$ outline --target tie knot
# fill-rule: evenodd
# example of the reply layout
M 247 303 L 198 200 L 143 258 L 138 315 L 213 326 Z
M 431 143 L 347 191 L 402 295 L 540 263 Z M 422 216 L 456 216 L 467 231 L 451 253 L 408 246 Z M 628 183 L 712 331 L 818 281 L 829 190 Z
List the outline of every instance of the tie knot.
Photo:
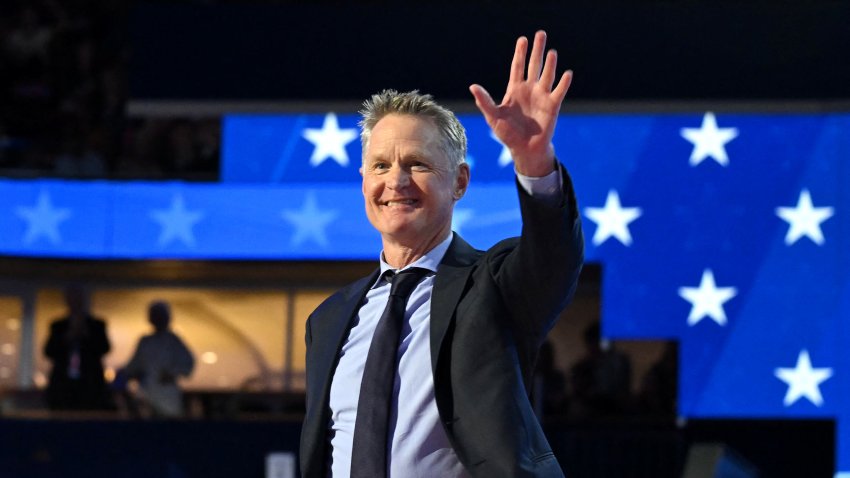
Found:
M 430 271 L 428 269 L 420 268 L 410 268 L 397 273 L 390 271 L 387 274 L 387 279 L 391 284 L 390 296 L 400 296 L 407 298 L 421 279 Z

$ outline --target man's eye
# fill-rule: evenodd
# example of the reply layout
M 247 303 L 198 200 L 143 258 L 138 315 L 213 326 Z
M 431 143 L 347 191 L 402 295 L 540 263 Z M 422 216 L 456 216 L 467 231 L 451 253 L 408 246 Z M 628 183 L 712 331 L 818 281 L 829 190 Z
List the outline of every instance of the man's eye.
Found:
M 373 169 L 378 170 L 387 169 L 388 167 L 389 166 L 385 163 L 376 163 L 373 165 Z
M 428 169 L 428 165 L 424 163 L 420 162 L 415 162 L 417 163 L 412 164 L 411 168 L 414 170 L 423 171 Z

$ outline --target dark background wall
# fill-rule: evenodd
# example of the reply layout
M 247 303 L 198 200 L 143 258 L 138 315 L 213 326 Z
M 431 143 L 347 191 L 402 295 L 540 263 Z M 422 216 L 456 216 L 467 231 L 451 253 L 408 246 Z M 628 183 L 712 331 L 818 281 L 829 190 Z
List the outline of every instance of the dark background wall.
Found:
M 323 100 L 360 99 L 380 88 L 419 89 L 435 94 L 439 100 L 468 99 L 467 85 L 477 81 L 497 94 L 502 93 L 515 38 L 544 27 L 550 34 L 550 46 L 559 49 L 561 64 L 576 71 L 571 98 L 597 100 L 642 99 L 850 99 L 850 3 L 844 1 L 782 2 L 568 2 L 548 3 L 467 1 L 452 3 L 379 2 L 257 5 L 139 4 L 130 12 L 131 97 L 135 99 L 306 99 Z
M 0 476 L 7 478 L 259 478 L 266 476 L 264 466 L 267 452 L 297 452 L 300 425 L 298 421 L 261 420 L 257 421 L 190 421 L 60 420 L 0 419 Z M 826 421 L 697 421 L 680 428 L 669 424 L 633 422 L 553 423 L 545 428 L 552 447 L 568 476 L 582 478 L 677 478 L 684 469 L 688 445 L 697 442 L 725 442 L 739 454 L 758 466 L 761 478 L 827 478 L 832 476 L 834 442 L 831 438 L 833 423 Z

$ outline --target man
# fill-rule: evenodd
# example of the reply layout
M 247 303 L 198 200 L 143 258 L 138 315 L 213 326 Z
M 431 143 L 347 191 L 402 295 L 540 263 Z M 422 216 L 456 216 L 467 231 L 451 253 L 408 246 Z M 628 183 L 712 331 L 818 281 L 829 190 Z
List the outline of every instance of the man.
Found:
M 505 98 L 498 106 L 480 85 L 469 87 L 489 126 L 510 150 L 515 163 L 523 222 L 522 237 L 503 241 L 485 252 L 475 250 L 450 230 L 453 205 L 465 194 L 469 181 L 465 132 L 453 114 L 424 95 L 383 91 L 364 105 L 361 140 L 363 144 L 362 187 L 368 219 L 381 235 L 383 246 L 379 270 L 336 293 L 317 308 L 307 321 L 307 410 L 301 440 L 301 467 L 304 478 L 332 476 L 453 477 L 563 476 L 528 401 L 537 349 L 574 293 L 583 258 L 583 240 L 571 182 L 564 168 L 555 159 L 552 139 L 559 110 L 572 78 L 566 71 L 555 86 L 556 52 L 545 53 L 546 34 L 537 31 L 525 75 L 528 40 L 518 38 Z M 397 297 L 396 280 L 414 275 L 417 270 L 424 274 L 405 301 L 397 344 L 385 358 L 374 353 L 382 342 Z M 390 376 L 388 410 L 375 410 L 383 395 L 372 393 L 379 375 Z M 386 270 L 399 271 L 391 286 L 384 277 Z M 390 364 L 389 370 L 376 374 L 371 370 Z
M 183 415 L 182 393 L 177 382 L 178 377 L 191 375 L 194 365 L 194 358 L 191 352 L 181 339 L 170 330 L 171 313 L 169 303 L 162 301 L 156 301 L 150 304 L 148 314 L 150 323 L 154 329 L 154 333 L 141 338 L 131 359 L 124 370 L 128 379 L 138 379 L 143 396 L 144 402 L 148 405 L 153 416 L 175 418 Z
M 51 410 L 101 410 L 113 408 L 105 380 L 102 359 L 110 350 L 105 321 L 92 316 L 89 309 L 88 291 L 80 285 L 74 284 L 64 289 L 64 297 L 67 307 L 67 316 L 51 323 L 49 336 L 43 352 L 52 362 L 52 366 L 46 395 L 48 406 Z

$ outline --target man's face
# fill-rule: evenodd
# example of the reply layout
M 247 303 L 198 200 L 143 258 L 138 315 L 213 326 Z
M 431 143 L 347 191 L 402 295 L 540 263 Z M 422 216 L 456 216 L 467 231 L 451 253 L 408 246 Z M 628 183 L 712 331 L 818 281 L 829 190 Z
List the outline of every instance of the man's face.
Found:
M 69 315 L 73 317 L 78 316 L 82 316 L 88 313 L 88 298 L 85 290 L 77 286 L 69 286 L 65 291 L 65 300 L 68 310 Z
M 430 120 L 410 115 L 390 114 L 383 118 L 373 127 L 361 170 L 363 180 L 362 187 L 367 215 L 372 225 L 382 234 L 385 244 L 389 241 L 406 247 L 417 248 L 433 246 L 446 237 L 451 228 L 451 219 L 454 202 L 463 195 L 469 180 L 469 169 L 464 163 L 452 174 L 449 161 L 442 149 L 438 129 Z

